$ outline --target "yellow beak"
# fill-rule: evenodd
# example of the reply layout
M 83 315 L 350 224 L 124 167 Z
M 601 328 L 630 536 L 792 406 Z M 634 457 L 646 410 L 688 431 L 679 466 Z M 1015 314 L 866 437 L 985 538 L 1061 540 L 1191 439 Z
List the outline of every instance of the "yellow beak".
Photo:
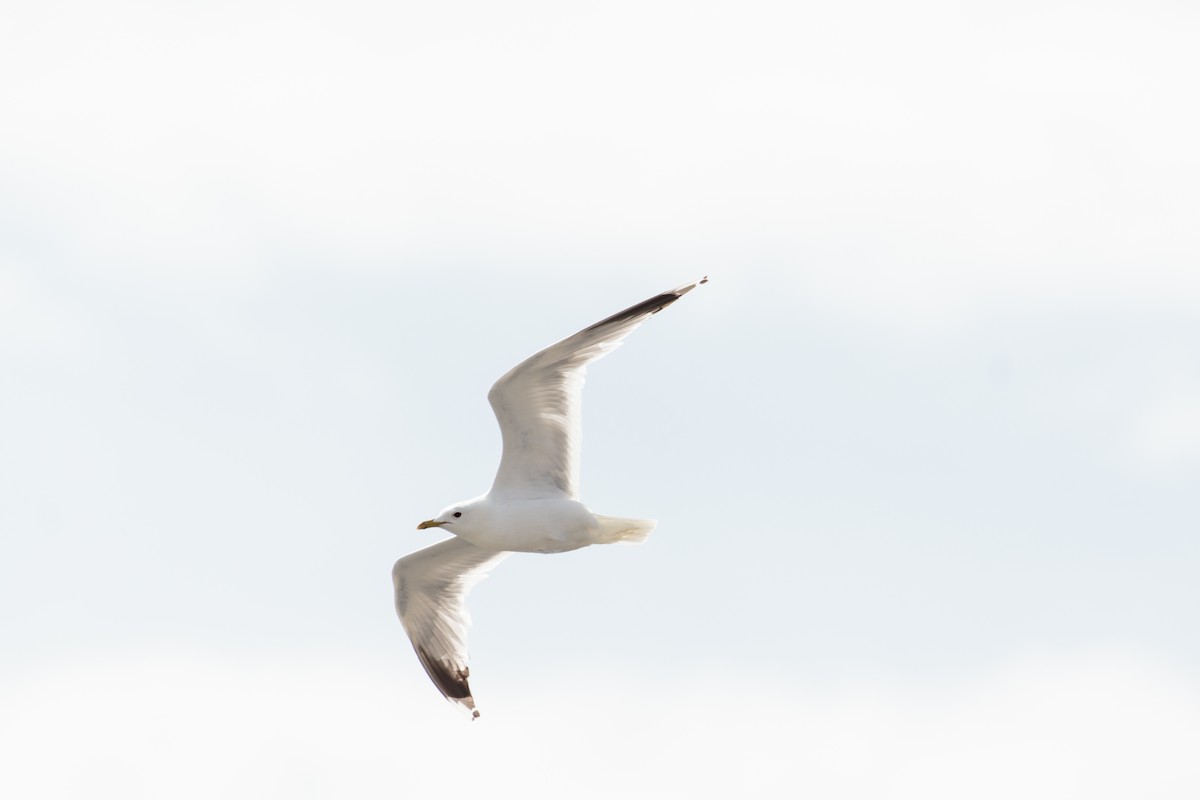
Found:
M 440 527 L 445 525 L 445 522 L 441 522 L 434 520 L 427 520 L 420 523 L 417 527 L 418 531 L 419 530 L 435 527 Z

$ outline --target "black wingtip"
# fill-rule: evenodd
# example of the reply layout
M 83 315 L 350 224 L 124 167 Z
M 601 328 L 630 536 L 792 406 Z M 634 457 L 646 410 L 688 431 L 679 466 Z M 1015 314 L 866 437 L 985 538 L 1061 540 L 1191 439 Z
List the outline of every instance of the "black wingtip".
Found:
M 421 662 L 431 679 L 444 696 L 450 699 L 459 701 L 472 699 L 471 691 L 468 682 L 469 668 L 464 666 L 460 669 L 455 668 L 442 659 L 431 657 L 429 653 L 420 647 L 415 647 L 416 651 Z
M 699 283 L 688 284 L 659 294 L 617 313 L 590 326 L 584 330 L 591 330 L 612 324 L 622 322 L 643 316 L 655 314 L 675 302 L 693 288 L 708 281 L 707 275 Z

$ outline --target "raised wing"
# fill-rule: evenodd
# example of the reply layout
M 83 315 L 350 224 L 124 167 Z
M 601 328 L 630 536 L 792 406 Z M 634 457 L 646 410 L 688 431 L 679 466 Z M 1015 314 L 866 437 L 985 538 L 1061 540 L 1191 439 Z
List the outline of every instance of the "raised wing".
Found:
M 396 610 L 420 660 L 433 682 L 446 698 L 462 705 L 475 717 L 479 716 L 468 683 L 466 628 L 469 622 L 464 599 L 472 586 L 485 576 L 488 570 L 509 553 L 483 549 L 455 537 L 402 557 L 392 568 Z
M 605 319 L 537 353 L 519 364 L 499 379 L 487 395 L 501 428 L 503 447 L 501 462 L 491 491 L 492 495 L 516 498 L 564 497 L 578 500 L 579 467 L 581 438 L 581 402 L 586 366 L 617 347 L 623 339 L 651 315 L 669 305 L 706 280 L 699 281 L 659 294 Z

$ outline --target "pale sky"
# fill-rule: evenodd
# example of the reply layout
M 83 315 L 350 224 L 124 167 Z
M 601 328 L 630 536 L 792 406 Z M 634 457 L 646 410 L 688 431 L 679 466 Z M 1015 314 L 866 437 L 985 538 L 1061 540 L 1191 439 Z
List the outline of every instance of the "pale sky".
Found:
M 1200 11 L 1179 3 L 521 3 L 93 4 L 44 2 L 6 11 L 0 39 L 0 683 L 0 795 L 26 798 L 353 797 L 635 797 L 1192 798 L 1200 794 L 1200 542 L 1200 110 L 1195 103 Z M 652 294 L 708 274 L 711 282 L 651 320 L 590 371 L 584 404 L 583 498 L 597 512 L 659 520 L 646 545 L 510 558 L 472 593 L 472 684 L 483 718 L 471 724 L 442 700 L 419 666 L 391 607 L 390 565 L 439 537 L 414 525 L 491 484 L 500 438 L 484 396 L 494 379 L 531 352 Z

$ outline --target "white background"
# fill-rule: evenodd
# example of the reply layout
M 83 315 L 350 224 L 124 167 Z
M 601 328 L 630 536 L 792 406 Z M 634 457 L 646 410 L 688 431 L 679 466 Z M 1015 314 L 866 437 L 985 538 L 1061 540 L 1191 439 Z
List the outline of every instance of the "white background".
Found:
M 0 788 L 9 797 L 636 797 L 1191 798 L 1200 794 L 1200 587 L 1200 287 L 1197 11 L 1184 3 L 289 3 L 44 3 L 6 10 L 0 42 Z M 708 273 L 712 281 L 648 323 L 590 373 L 585 399 L 584 498 L 597 512 L 660 520 L 647 545 L 511 558 L 472 594 L 472 684 L 484 717 L 471 724 L 442 700 L 422 672 L 393 614 L 389 570 L 396 557 L 437 539 L 414 524 L 490 486 L 500 441 L 484 396 L 493 379 L 534 350 L 652 294 Z

